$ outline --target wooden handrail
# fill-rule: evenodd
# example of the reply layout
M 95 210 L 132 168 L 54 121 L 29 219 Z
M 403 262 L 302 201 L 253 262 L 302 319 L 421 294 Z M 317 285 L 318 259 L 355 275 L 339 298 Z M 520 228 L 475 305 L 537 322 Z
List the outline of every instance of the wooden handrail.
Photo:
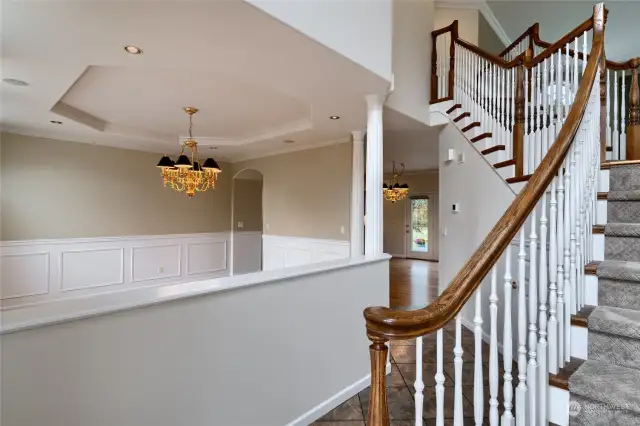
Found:
M 524 32 L 502 51 L 497 55 L 502 57 L 508 53 L 517 45 L 526 38 L 531 36 L 538 31 L 539 24 L 535 23 Z
M 554 43 L 545 47 L 545 50 L 535 57 L 534 57 L 530 67 L 533 67 L 554 54 L 560 50 L 565 51 L 564 45 L 565 46 L 585 32 L 591 30 L 594 24 L 592 19 L 588 19 Z M 568 52 L 572 52 L 570 48 Z M 535 42 L 535 36 L 534 38 L 534 44 Z
M 460 271 L 440 296 L 426 308 L 409 311 L 395 311 L 385 307 L 372 307 L 365 309 L 364 316 L 366 320 L 367 334 L 373 343 L 370 348 L 372 354 L 379 349 L 380 343 L 389 340 L 416 338 L 438 330 L 455 317 L 474 293 L 496 262 L 524 224 L 562 165 L 581 124 L 600 64 L 604 54 L 604 4 L 599 4 L 594 7 L 593 27 L 594 33 L 591 53 L 577 93 L 566 120 L 561 129 L 556 140 L 528 182 Z M 369 424 L 373 426 L 383 425 L 385 414 L 372 413 L 370 408 Z M 372 375 L 372 392 L 377 391 L 384 393 L 384 375 L 381 379 Z M 583 23 L 579 28 L 585 28 Z
M 523 63 L 524 53 L 519 55 L 511 61 L 507 61 L 500 57 L 494 54 L 492 54 L 460 38 L 455 39 L 455 43 L 469 50 L 482 57 L 490 62 L 499 66 L 503 68 L 508 69 L 514 68 Z

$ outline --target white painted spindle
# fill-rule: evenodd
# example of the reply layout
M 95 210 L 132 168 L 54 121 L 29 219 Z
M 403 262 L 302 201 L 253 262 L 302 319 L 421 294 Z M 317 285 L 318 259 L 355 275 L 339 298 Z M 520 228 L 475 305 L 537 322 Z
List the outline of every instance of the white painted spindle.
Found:
M 498 398 L 499 376 L 498 347 L 497 325 L 498 317 L 498 307 L 497 280 L 497 273 L 495 265 L 491 272 L 491 291 L 489 299 L 490 303 L 490 343 L 489 374 L 490 398 L 489 417 L 491 426 L 499 426 Z
M 538 290 L 537 283 L 537 234 L 536 230 L 537 224 L 537 219 L 536 208 L 534 208 L 530 216 L 530 223 L 531 231 L 529 239 L 530 250 L 529 261 L 530 266 L 529 281 L 529 361 L 527 374 L 529 394 L 529 425 L 537 425 L 538 412 L 537 409 L 537 351 L 537 314 L 538 310 L 537 301 L 537 294 Z
M 514 419 L 512 411 L 513 403 L 512 364 L 513 366 L 512 347 L 513 343 L 512 338 L 512 308 L 511 310 L 512 290 L 511 259 L 511 243 L 506 247 L 504 283 L 504 308 L 503 331 L 503 355 L 504 381 L 503 386 L 504 408 L 501 425 L 506 426 L 510 426 L 514 424 Z
M 423 392 L 424 388 L 423 375 L 423 366 L 422 362 L 423 348 L 423 338 L 419 336 L 416 340 L 416 379 L 414 385 L 415 389 L 415 393 L 414 397 L 415 401 L 415 426 L 422 426 L 423 406 L 424 397 Z
M 526 426 L 526 418 L 527 376 L 527 356 L 526 343 L 527 337 L 526 282 L 526 265 L 525 236 L 525 227 L 520 228 L 519 239 L 518 268 L 518 384 L 516 392 L 516 422 L 517 426 Z
M 463 403 L 462 382 L 463 362 L 462 358 L 463 352 L 461 341 L 462 328 L 461 323 L 461 313 L 456 318 L 456 343 L 453 351 L 454 355 L 454 375 L 455 373 L 454 382 L 454 426 L 463 426 Z
M 483 322 L 481 308 L 482 310 L 482 299 L 481 286 L 476 290 L 475 301 L 474 332 L 475 353 L 474 362 L 474 394 L 473 398 L 474 408 L 474 418 L 476 426 L 482 426 L 484 419 L 484 390 L 483 375 L 482 352 L 482 347 L 483 343 L 482 336 L 482 326 Z
M 444 386 L 445 380 L 443 362 L 444 347 L 443 342 L 443 330 L 442 328 L 437 331 L 437 360 L 435 380 L 436 384 L 435 388 L 436 396 L 436 426 L 444 426 L 444 396 L 445 388 Z

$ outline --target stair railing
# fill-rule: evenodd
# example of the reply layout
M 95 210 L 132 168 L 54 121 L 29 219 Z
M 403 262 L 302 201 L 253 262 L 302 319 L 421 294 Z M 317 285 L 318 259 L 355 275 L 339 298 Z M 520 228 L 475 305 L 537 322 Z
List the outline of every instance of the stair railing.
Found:
M 640 64 L 640 58 L 633 58 L 625 62 L 606 60 L 606 72 L 603 76 L 606 80 L 606 160 L 640 160 L 640 115 L 638 111 L 640 100 L 638 84 L 638 68 Z M 530 27 L 531 39 L 534 46 L 544 49 L 548 48 L 552 44 L 541 40 L 537 24 Z M 569 54 L 573 59 L 576 55 L 580 61 L 584 61 L 583 53 L 574 48 L 569 50 Z
M 497 55 L 509 61 L 512 60 L 526 52 L 529 48 L 534 52 L 534 35 L 538 33 L 539 25 L 540 24 L 536 23 L 530 27 L 501 52 Z
M 535 425 L 547 423 L 548 372 L 555 373 L 570 357 L 570 316 L 584 305 L 584 265 L 591 260 L 592 229 L 602 148 L 605 138 L 601 133 L 603 125 L 601 94 L 604 89 L 604 7 L 602 3 L 595 6 L 590 25 L 569 38 L 573 40 L 593 29 L 593 39 L 586 66 L 579 70 L 578 79 L 561 72 L 561 80 L 579 83 L 571 104 L 550 141 L 554 141 L 544 153 L 531 178 L 460 271 L 435 301 L 425 308 L 411 311 L 396 311 L 383 307 L 371 307 L 364 310 L 371 361 L 371 386 L 367 422 L 368 426 L 388 426 L 390 421 L 385 375 L 390 340 L 392 352 L 396 340 L 416 339 L 415 425 L 422 425 L 424 397 L 435 398 L 435 425 L 443 426 L 446 418 L 453 418 L 454 425 L 462 425 L 468 406 L 462 393 L 464 350 L 473 347 L 474 358 L 473 395 L 475 425 L 481 425 L 487 416 L 491 425 Z M 544 72 L 544 61 L 550 60 L 569 48 L 569 43 L 556 43 L 528 61 L 528 65 Z M 454 387 L 445 387 L 444 344 L 452 344 Z M 488 357 L 489 409 L 487 414 L 484 407 L 484 332 L 489 335 Z M 422 375 L 422 361 L 436 362 L 435 387 L 426 388 Z M 481 284 L 489 274 L 489 327 L 485 326 L 482 313 L 484 301 Z M 472 319 L 465 317 L 473 329 L 472 337 L 462 333 L 463 307 L 473 298 L 468 310 L 473 313 Z M 501 319 L 503 378 L 500 383 L 498 326 Z M 453 394 L 453 404 L 444 406 L 446 389 Z M 504 301 L 503 318 L 498 319 L 500 299 Z M 455 338 L 443 329 L 451 324 L 454 328 Z M 517 271 L 514 296 L 512 271 Z M 517 370 L 517 387 L 514 383 L 513 370 Z M 435 332 L 435 339 L 422 338 Z M 498 291 L 498 280 L 504 284 Z

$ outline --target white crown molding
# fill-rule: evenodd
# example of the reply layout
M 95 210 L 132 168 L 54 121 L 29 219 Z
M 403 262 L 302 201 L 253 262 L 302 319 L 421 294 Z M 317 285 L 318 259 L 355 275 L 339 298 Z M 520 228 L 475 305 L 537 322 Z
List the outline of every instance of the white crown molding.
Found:
M 480 11 L 488 23 L 505 46 L 509 46 L 513 41 L 510 39 L 486 2 L 483 2 Z
M 468 1 L 463 0 L 459 1 L 453 0 L 440 0 L 436 2 L 436 7 L 439 7 L 455 9 L 475 9 L 480 11 L 496 34 L 504 44 L 505 46 L 509 46 L 512 42 L 485 1 Z

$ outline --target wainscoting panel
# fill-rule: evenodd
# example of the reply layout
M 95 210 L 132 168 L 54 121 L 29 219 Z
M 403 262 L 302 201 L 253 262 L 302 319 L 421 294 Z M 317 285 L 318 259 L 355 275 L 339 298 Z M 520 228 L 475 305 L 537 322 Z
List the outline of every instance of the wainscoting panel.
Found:
M 226 242 L 205 242 L 189 243 L 187 246 L 187 275 L 191 275 L 215 272 L 226 269 L 227 261 L 227 243 Z
M 49 292 L 50 279 L 49 253 L 44 252 L 42 253 L 28 253 L 2 254 L 0 265 L 1 277 L 0 299 L 7 299 L 25 297 L 46 294 Z
M 262 232 L 258 231 L 247 231 L 243 232 L 233 232 L 233 274 L 238 275 L 248 273 L 262 271 Z
M 72 251 L 62 251 L 60 256 L 61 262 L 60 272 L 61 270 L 60 287 L 60 291 L 68 291 L 94 287 L 106 286 L 124 284 L 124 248 L 107 248 L 105 249 L 91 249 Z
M 133 287 L 168 284 L 220 277 L 229 275 L 228 254 L 230 232 L 217 233 L 137 236 L 97 238 L 15 241 L 0 242 L 0 264 L 1 268 L 0 307 L 8 308 L 66 298 L 84 296 L 128 289 Z
M 179 244 L 157 245 L 142 247 L 133 247 L 131 252 L 132 266 L 131 282 L 137 282 L 175 277 L 181 276 L 181 245 Z
M 332 240 L 266 235 L 263 236 L 264 260 L 264 270 L 270 270 L 298 266 L 315 263 L 340 259 L 349 257 L 350 253 L 350 245 L 349 241 Z

